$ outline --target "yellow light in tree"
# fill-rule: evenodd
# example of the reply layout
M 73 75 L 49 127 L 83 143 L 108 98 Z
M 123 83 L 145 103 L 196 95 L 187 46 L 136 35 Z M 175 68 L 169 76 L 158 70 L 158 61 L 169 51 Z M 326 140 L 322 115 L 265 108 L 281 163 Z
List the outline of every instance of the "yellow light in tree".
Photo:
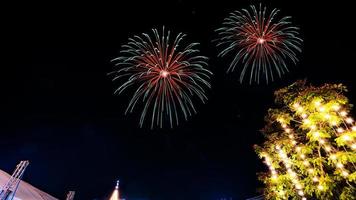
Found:
M 330 152 L 332 150 L 330 146 L 325 146 L 325 150 L 328 152 Z
M 308 115 L 304 113 L 300 116 L 304 119 L 308 117 Z
M 352 138 L 348 135 L 345 135 L 341 138 L 345 141 L 350 141 L 351 139 Z
M 296 151 L 299 152 L 301 151 L 301 147 L 297 146 L 299 147 L 296 147 Z
M 345 121 L 350 124 L 354 123 L 353 122 L 353 119 L 349 117 L 348 119 L 347 117 Z
M 340 163 L 340 162 L 335 165 L 339 168 L 343 168 L 344 167 L 342 163 Z
M 329 157 L 333 160 L 336 160 L 337 156 L 334 154 L 333 154 Z
M 322 144 L 325 144 L 325 140 L 321 139 L 318 141 Z
M 315 130 L 316 128 L 316 126 L 315 125 L 311 125 L 310 128 L 311 130 Z
M 344 117 L 347 116 L 347 112 L 346 111 L 342 111 L 341 110 L 340 115 Z
M 282 127 L 285 128 L 288 126 L 286 124 L 282 124 Z
M 356 131 L 356 126 L 353 126 L 352 129 L 352 131 Z
M 298 108 L 300 107 L 299 103 L 295 103 L 294 102 L 293 107 L 297 109 Z
M 355 143 L 351 145 L 351 148 L 354 150 L 356 150 L 356 143 Z
M 307 198 L 303 197 L 302 200 L 307 200 Z
M 315 103 L 314 103 L 316 107 L 318 107 L 322 104 L 321 103 L 320 101 L 315 101 Z
M 341 107 L 337 104 L 334 104 L 332 107 L 333 110 L 336 111 L 340 110 Z
M 319 107 L 319 111 L 321 112 L 325 112 L 326 111 L 325 107 Z
M 305 119 L 303 120 L 304 124 L 309 125 L 310 124 L 310 120 L 309 119 Z
M 304 196 L 304 192 L 301 190 L 299 190 L 298 193 L 298 195 L 303 196 Z
M 297 143 L 294 139 L 292 142 L 292 145 L 296 145 Z
M 297 110 L 299 112 L 303 112 L 304 109 L 302 107 L 298 107 Z
M 324 118 L 328 120 L 332 117 L 328 114 L 325 114 L 324 117 Z
M 309 173 L 313 173 L 315 171 L 311 168 L 309 168 L 308 171 Z
M 302 154 L 299 156 L 303 159 L 305 159 L 305 156 L 306 155 Z
M 297 173 L 293 172 L 289 174 L 291 175 L 290 176 L 293 178 L 297 177 Z
M 337 124 L 337 121 L 333 120 L 332 122 L 331 120 L 331 125 L 334 126 L 338 125 Z
M 313 182 L 318 182 L 318 178 L 315 176 L 314 178 L 313 176 L 313 180 L 312 178 Z
M 337 129 L 337 132 L 340 133 L 344 132 L 344 129 L 340 127 L 340 128 Z
M 317 187 L 319 190 L 323 190 L 325 188 L 321 185 L 317 185 L 319 186 Z
M 320 136 L 320 132 L 317 131 L 313 133 L 314 137 L 319 138 Z
M 302 188 L 301 184 L 296 184 L 295 188 L 296 186 L 296 190 L 297 188 L 298 190 L 302 189 Z
M 305 166 L 309 166 L 309 162 L 307 161 L 303 161 L 303 163 Z
M 343 170 L 342 173 L 343 176 L 345 177 L 349 175 L 349 173 L 347 171 Z

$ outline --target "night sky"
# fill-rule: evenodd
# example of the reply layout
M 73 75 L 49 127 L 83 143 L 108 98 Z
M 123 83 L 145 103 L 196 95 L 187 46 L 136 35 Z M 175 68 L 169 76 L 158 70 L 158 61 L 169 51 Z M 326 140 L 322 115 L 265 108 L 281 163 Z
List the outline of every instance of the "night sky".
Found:
M 258 195 L 258 188 L 262 186 L 257 180 L 256 173 L 266 169 L 254 152 L 252 145 L 263 141 L 259 131 L 264 125 L 263 119 L 269 107 L 273 107 L 273 91 L 290 84 L 299 79 L 306 79 L 312 84 L 330 83 L 344 83 L 350 91 L 347 95 L 352 103 L 356 103 L 355 61 L 356 57 L 355 19 L 353 6 L 341 1 L 322 1 L 313 4 L 296 1 L 265 1 L 268 8 L 281 8 L 280 16 L 290 15 L 294 24 L 300 27 L 304 44 L 298 65 L 291 68 L 290 73 L 270 84 L 251 85 L 238 83 L 238 73 L 225 74 L 230 58 L 216 58 L 217 50 L 211 42 L 216 36 L 214 29 L 219 28 L 223 19 L 232 11 L 256 4 L 261 1 L 201 1 L 185 0 L 140 2 L 135 0 L 119 1 L 108 3 L 66 3 L 62 2 L 15 4 L 3 6 L 6 13 L 1 28 L 2 40 L 0 117 L 0 169 L 11 173 L 20 159 L 27 159 L 31 162 L 24 179 L 39 188 L 58 198 L 64 199 L 67 190 L 77 190 L 76 200 L 88 200 L 107 197 L 112 192 L 116 179 L 120 179 L 122 196 L 129 200 L 139 198 L 154 200 L 215 200 L 222 198 L 242 199 Z M 139 128 L 139 110 L 134 114 L 124 115 L 129 96 L 112 95 L 116 86 L 106 74 L 114 69 L 110 60 L 117 56 L 121 45 L 127 42 L 128 37 L 156 28 L 160 29 L 164 25 L 175 33 L 182 32 L 187 33 L 186 42 L 200 42 L 201 54 L 210 57 L 209 68 L 214 74 L 212 81 L 212 89 L 208 91 L 209 101 L 205 104 L 197 104 L 198 113 L 187 121 L 181 120 L 179 127 L 159 129 Z

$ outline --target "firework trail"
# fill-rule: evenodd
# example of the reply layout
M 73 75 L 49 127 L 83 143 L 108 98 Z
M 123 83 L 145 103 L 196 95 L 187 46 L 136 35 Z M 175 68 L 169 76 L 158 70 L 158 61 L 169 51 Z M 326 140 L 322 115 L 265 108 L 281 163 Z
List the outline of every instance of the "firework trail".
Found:
M 291 17 L 285 17 L 278 19 L 276 17 L 279 11 L 278 9 L 273 9 L 268 15 L 266 7 L 262 8 L 261 3 L 257 11 L 256 6 L 250 5 L 251 11 L 244 9 L 230 13 L 229 17 L 225 18 L 222 27 L 216 30 L 219 36 L 217 40 L 217 46 L 224 48 L 220 51 L 219 56 L 224 56 L 229 53 L 234 53 L 234 58 L 226 72 L 234 71 L 236 66 L 242 67 L 239 80 L 242 83 L 246 73 L 250 72 L 250 83 L 255 82 L 259 83 L 261 78 L 264 78 L 268 84 L 269 80 L 274 80 L 274 75 L 276 72 L 280 78 L 286 72 L 288 72 L 287 64 L 291 61 L 296 64 L 298 60 L 296 53 L 301 51 L 302 40 L 298 36 L 298 32 L 299 28 L 292 26 L 290 20 Z
M 179 115 L 182 114 L 185 120 L 190 116 L 196 112 L 192 98 L 195 96 L 204 103 L 208 99 L 203 88 L 210 88 L 209 80 L 212 73 L 208 70 L 204 68 L 207 66 L 207 57 L 199 56 L 199 51 L 196 47 L 199 43 L 193 43 L 186 45 L 181 45 L 183 39 L 187 35 L 180 33 L 172 41 L 170 31 L 166 32 L 163 27 L 162 36 L 156 29 L 152 29 L 153 33 L 153 37 L 147 34 L 136 35 L 129 39 L 128 43 L 122 46 L 119 57 L 112 60 L 119 69 L 111 73 L 114 75 L 113 80 L 120 80 L 121 84 L 114 92 L 120 94 L 129 88 L 133 88 L 135 91 L 126 109 L 126 113 L 132 112 L 137 104 L 143 101 L 143 109 L 141 115 L 139 124 L 142 127 L 148 113 L 151 112 L 151 128 L 158 125 L 161 129 L 165 122 L 169 122 L 170 126 L 178 125 Z

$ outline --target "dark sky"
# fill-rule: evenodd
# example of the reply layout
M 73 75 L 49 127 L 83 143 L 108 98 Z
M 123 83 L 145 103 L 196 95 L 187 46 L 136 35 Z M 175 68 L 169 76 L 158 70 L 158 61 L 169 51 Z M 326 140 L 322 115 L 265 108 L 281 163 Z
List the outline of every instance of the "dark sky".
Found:
M 167 1 L 141 1 L 131 0 L 127 2 L 118 0 L 114 3 L 95 2 L 67 3 L 61 2 L 16 4 L 2 6 L 6 12 L 1 29 L 2 35 L 1 84 L 0 117 L 0 169 L 11 172 L 20 159 L 28 159 L 31 163 L 23 179 L 62 200 L 68 190 L 76 190 L 78 200 L 101 198 L 109 195 L 117 178 L 121 179 L 123 196 L 129 200 L 140 197 L 155 200 L 214 200 L 224 197 L 242 199 L 257 195 L 256 188 L 261 186 L 256 179 L 256 172 L 266 169 L 254 153 L 252 145 L 263 141 L 258 131 L 263 127 L 263 119 L 267 109 L 273 105 L 273 90 L 305 78 L 315 85 L 326 82 L 343 83 L 348 86 L 351 103 L 356 103 L 355 61 L 356 57 L 355 20 L 353 6 L 341 1 L 306 3 L 299 1 L 266 1 L 269 8 L 276 7 L 281 9 L 281 15 L 291 15 L 295 25 L 301 27 L 301 35 L 304 40 L 303 53 L 299 55 L 300 62 L 289 74 L 269 85 L 242 85 L 238 83 L 238 73 L 226 75 L 225 71 L 230 59 L 216 59 L 217 50 L 210 41 L 215 38 L 214 31 L 231 11 L 243 8 L 260 1 L 197 1 L 189 0 Z M 150 28 L 160 28 L 164 25 L 176 33 L 183 32 L 188 34 L 187 41 L 200 42 L 202 54 L 210 58 L 209 67 L 214 74 L 212 81 L 212 89 L 208 91 L 209 100 L 207 104 L 198 104 L 198 113 L 186 122 L 182 120 L 179 126 L 173 129 L 157 129 L 139 128 L 137 114 L 124 115 L 128 97 L 113 95 L 114 85 L 106 74 L 114 68 L 110 60 L 119 54 L 120 45 L 125 43 L 128 37 L 143 32 L 150 32 Z

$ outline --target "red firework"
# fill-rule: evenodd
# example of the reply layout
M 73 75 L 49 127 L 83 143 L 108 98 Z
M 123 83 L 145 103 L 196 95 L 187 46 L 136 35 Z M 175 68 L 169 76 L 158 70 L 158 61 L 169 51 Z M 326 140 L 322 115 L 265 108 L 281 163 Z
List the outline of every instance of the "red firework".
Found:
M 165 36 L 164 30 L 161 38 L 156 29 L 152 29 L 155 37 L 153 40 L 148 34 L 143 34 L 129 39 L 129 43 L 123 46 L 122 55 L 114 60 L 120 68 L 115 74 L 114 80 L 126 78 L 125 82 L 115 91 L 120 93 L 128 88 L 132 86 L 137 88 L 127 108 L 126 112 L 132 112 L 139 99 L 145 102 L 141 116 L 140 125 L 142 125 L 149 110 L 152 112 L 151 127 L 155 124 L 162 127 L 163 121 L 169 121 L 172 128 L 174 122 L 178 125 L 178 112 L 183 113 L 185 120 L 189 116 L 196 112 L 191 97 L 195 95 L 203 102 L 207 99 L 204 90 L 202 86 L 210 87 L 208 80 L 211 72 L 205 69 L 207 57 L 196 55 L 199 51 L 195 47 L 197 43 L 190 44 L 181 50 L 178 50 L 178 46 L 185 35 L 180 33 L 170 45 L 170 32 Z
M 289 59 L 295 64 L 298 60 L 296 56 L 296 52 L 301 52 L 301 47 L 302 40 L 297 36 L 299 28 L 290 26 L 289 17 L 284 17 L 279 20 L 275 19 L 279 10 L 275 9 L 268 15 L 265 6 L 262 10 L 261 4 L 258 11 L 255 6 L 251 6 L 252 13 L 245 9 L 231 13 L 229 17 L 224 20 L 223 27 L 217 30 L 220 37 L 218 40 L 218 46 L 224 46 L 224 49 L 220 52 L 219 56 L 224 56 L 230 52 L 236 51 L 235 56 L 227 71 L 233 71 L 240 62 L 243 65 L 240 77 L 240 82 L 242 82 L 247 71 L 250 70 L 250 84 L 253 80 L 259 82 L 261 74 L 265 77 L 266 81 L 270 79 L 274 79 L 273 75 L 276 71 L 279 77 L 287 71 L 288 71 L 286 60 Z

